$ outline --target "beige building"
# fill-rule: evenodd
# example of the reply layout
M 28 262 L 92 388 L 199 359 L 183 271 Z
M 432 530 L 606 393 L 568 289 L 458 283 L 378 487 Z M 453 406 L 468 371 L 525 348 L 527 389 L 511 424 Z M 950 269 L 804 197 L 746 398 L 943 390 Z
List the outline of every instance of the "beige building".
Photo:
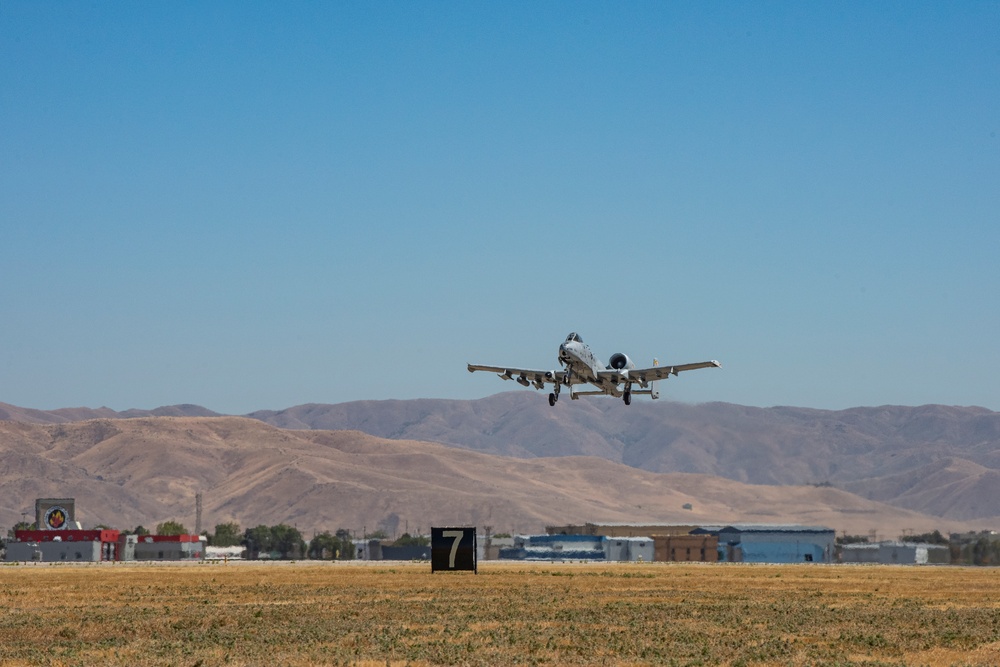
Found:
M 718 537 L 713 535 L 662 535 L 653 537 L 654 549 L 654 560 L 662 562 L 718 562 Z

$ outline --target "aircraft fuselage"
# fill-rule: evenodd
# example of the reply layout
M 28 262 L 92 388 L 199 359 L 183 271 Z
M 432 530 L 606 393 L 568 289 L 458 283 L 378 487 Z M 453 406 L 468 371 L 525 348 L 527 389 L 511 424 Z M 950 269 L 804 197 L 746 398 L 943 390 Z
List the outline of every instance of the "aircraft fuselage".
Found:
M 598 371 L 604 367 L 586 344 L 578 341 L 568 340 L 560 345 L 558 358 L 560 363 L 573 375 L 587 382 L 598 382 Z

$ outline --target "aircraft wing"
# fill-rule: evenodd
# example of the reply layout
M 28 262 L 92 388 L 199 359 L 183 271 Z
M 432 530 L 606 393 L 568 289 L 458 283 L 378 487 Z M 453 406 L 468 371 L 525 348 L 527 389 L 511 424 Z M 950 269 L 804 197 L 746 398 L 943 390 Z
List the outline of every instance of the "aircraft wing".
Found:
M 639 383 L 643 386 L 649 382 L 666 379 L 671 375 L 676 375 L 681 372 L 705 368 L 721 367 L 720 362 L 712 360 L 704 362 L 676 365 L 664 365 L 641 369 L 634 369 L 623 371 L 609 369 L 600 371 L 600 379 L 603 383 L 610 382 L 616 385 L 626 380 Z
M 523 376 L 527 382 L 535 385 L 536 387 L 541 388 L 546 383 L 556 384 L 563 374 L 550 370 L 526 369 L 469 364 L 468 367 L 469 372 L 481 371 L 496 372 L 503 380 L 512 379 L 519 380 Z
M 675 365 L 662 365 L 649 368 L 639 369 L 633 369 L 628 371 L 628 379 L 642 383 L 665 379 L 672 375 L 676 375 L 681 372 L 706 368 L 717 368 L 722 366 L 718 361 L 712 360 L 712 361 Z

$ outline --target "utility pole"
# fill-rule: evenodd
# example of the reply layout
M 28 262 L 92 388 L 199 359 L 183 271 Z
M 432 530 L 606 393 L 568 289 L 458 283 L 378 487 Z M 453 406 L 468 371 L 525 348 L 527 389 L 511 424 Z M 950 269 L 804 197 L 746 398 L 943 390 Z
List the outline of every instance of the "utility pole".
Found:
M 201 535 L 202 530 L 202 493 L 197 491 L 196 496 L 196 517 L 195 534 Z

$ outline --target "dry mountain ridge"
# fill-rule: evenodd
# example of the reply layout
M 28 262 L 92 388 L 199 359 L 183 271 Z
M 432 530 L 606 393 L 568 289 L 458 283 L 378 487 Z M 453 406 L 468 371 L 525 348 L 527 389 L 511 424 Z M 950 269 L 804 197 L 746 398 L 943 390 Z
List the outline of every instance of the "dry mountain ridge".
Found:
M 1000 516 L 1000 495 L 989 491 L 1000 467 L 1000 414 L 983 408 L 928 405 L 915 407 L 887 406 L 832 411 L 789 407 L 757 408 L 721 403 L 693 405 L 666 401 L 638 402 L 627 408 L 621 402 L 602 398 L 561 402 L 553 409 L 534 392 L 509 392 L 474 401 L 419 400 L 405 401 L 363 401 L 331 405 L 303 405 L 276 412 L 259 411 L 249 415 L 286 428 L 358 429 L 381 437 L 434 441 L 509 456 L 593 455 L 654 472 L 689 472 L 713 475 L 756 484 L 829 484 L 901 507 L 960 520 Z M 951 475 L 933 474 L 943 466 L 950 466 Z
M 902 530 L 963 529 L 976 526 L 965 522 L 949 522 L 892 507 L 831 488 L 754 486 L 704 475 L 642 471 L 594 457 L 510 459 L 427 442 L 382 439 L 355 431 L 289 431 L 246 418 L 143 417 L 126 420 L 103 419 L 63 424 L 0 423 L 0 522 L 13 525 L 36 497 L 70 495 L 77 499 L 80 520 L 87 525 L 146 526 L 168 519 L 178 519 L 193 528 L 194 494 L 205 492 L 205 526 L 235 519 L 243 525 L 290 523 L 307 533 L 344 527 L 355 530 L 383 528 L 391 533 L 451 523 L 493 526 L 495 530 L 538 531 L 546 524 L 589 521 L 692 522 L 769 521 L 824 524 L 853 533 L 875 528 L 892 536 Z
M 562 401 L 553 409 L 535 392 L 515 391 L 469 401 L 437 399 L 361 401 L 332 405 L 308 404 L 277 411 L 258 411 L 249 416 L 283 428 L 298 429 L 358 430 L 384 438 L 437 442 L 488 453 L 514 457 L 595 456 L 652 472 L 688 472 L 712 475 L 755 484 L 792 485 L 828 483 L 869 498 L 919 512 L 957 520 L 982 519 L 1000 515 L 1000 494 L 993 493 L 1000 468 L 1000 414 L 983 408 L 928 405 L 915 407 L 889 406 L 832 411 L 789 407 L 757 408 L 721 403 L 694 405 L 664 401 L 638 401 L 626 409 L 621 402 L 603 398 Z M 66 423 L 83 418 L 161 415 L 198 416 L 215 414 L 197 406 L 185 405 L 117 413 L 108 409 L 30 410 L 0 403 L 0 418 L 35 423 Z
M 132 409 L 119 412 L 106 407 L 98 408 L 64 408 L 52 410 L 43 410 L 20 407 L 0 402 L 0 421 L 11 421 L 42 424 L 65 423 L 103 418 L 109 419 L 132 418 L 148 416 L 187 416 L 191 417 L 222 416 L 201 406 L 188 404 L 160 407 L 153 410 Z

